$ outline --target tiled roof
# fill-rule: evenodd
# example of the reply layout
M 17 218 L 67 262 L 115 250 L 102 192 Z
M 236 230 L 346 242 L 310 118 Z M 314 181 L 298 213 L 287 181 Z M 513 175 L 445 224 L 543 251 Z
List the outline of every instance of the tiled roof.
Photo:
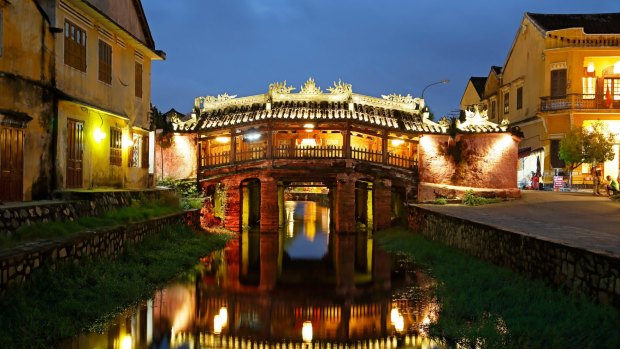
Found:
M 415 133 L 421 132 L 428 133 L 441 133 L 442 129 L 435 125 L 424 123 L 419 115 L 396 109 L 385 108 L 357 103 L 353 103 L 353 110 L 349 110 L 349 102 L 311 101 L 284 101 L 272 103 L 270 110 L 265 103 L 256 103 L 249 105 L 231 106 L 219 109 L 209 110 L 202 113 L 193 130 L 198 131 L 203 131 L 230 127 L 236 125 L 244 125 L 265 120 L 318 121 L 345 121 L 396 130 L 408 131 Z
M 571 28 L 583 28 L 584 32 L 588 34 L 620 34 L 620 13 L 581 14 L 550 14 L 526 13 L 530 18 L 546 31 L 550 31 L 555 30 Z
M 470 80 L 476 91 L 481 98 L 483 97 L 484 93 L 485 84 L 487 79 L 487 77 L 471 77 Z
M 499 66 L 492 66 L 491 68 L 495 73 L 496 74 L 498 75 L 502 73 L 502 71 L 503 67 Z

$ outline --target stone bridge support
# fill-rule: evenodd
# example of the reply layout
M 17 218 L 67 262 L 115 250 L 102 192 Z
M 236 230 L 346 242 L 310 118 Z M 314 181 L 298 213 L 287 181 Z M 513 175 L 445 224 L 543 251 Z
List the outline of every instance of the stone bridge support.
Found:
M 392 182 L 388 179 L 376 179 L 373 187 L 374 191 L 374 204 L 373 202 L 374 210 L 373 214 L 374 222 L 374 229 L 379 230 L 389 228 L 391 224 L 391 190 Z

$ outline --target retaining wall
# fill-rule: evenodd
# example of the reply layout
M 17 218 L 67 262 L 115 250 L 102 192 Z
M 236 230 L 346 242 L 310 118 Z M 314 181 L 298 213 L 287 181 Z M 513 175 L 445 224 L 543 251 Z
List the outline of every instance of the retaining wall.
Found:
M 526 276 L 539 279 L 563 289 L 583 294 L 601 302 L 613 304 L 616 308 L 620 308 L 620 257 L 588 251 L 533 237 L 430 211 L 419 206 L 411 206 L 409 210 L 409 227 L 428 238 L 462 250 L 471 255 L 509 269 Z
M 84 257 L 102 257 L 114 259 L 123 252 L 127 244 L 140 242 L 148 235 L 156 234 L 166 227 L 176 223 L 195 225 L 199 218 L 199 210 L 193 210 L 135 223 L 130 223 L 125 225 L 99 229 L 95 231 L 87 231 L 76 236 L 62 239 L 31 242 L 13 249 L 0 252 L 0 289 L 4 289 L 9 286 L 22 285 L 29 279 L 33 271 L 44 266 L 51 267 L 62 261 L 72 261 L 77 263 Z
M 114 191 L 68 191 L 57 194 L 59 201 L 43 201 L 28 203 L 20 203 L 12 205 L 0 205 L 0 235 L 9 235 L 22 226 L 37 223 L 73 221 L 80 217 L 101 215 L 110 210 L 131 205 L 133 200 L 140 199 L 155 200 L 164 195 L 174 195 L 174 191 L 168 189 L 158 190 Z

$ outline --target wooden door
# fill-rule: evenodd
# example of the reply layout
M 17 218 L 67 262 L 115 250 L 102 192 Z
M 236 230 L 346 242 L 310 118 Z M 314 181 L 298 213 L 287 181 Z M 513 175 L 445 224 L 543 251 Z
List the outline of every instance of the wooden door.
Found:
M 23 200 L 23 154 L 24 130 L 16 128 L 0 126 L 0 201 L 19 201 Z
M 68 119 L 67 124 L 67 145 L 66 188 L 81 188 L 83 180 L 83 157 L 84 141 L 83 136 L 84 122 Z

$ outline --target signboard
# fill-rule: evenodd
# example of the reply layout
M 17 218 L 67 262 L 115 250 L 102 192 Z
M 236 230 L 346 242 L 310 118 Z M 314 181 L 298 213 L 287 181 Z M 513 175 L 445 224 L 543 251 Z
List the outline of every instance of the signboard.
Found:
M 558 191 L 563 188 L 565 183 L 564 182 L 563 176 L 554 176 L 553 179 L 553 183 L 554 191 Z

